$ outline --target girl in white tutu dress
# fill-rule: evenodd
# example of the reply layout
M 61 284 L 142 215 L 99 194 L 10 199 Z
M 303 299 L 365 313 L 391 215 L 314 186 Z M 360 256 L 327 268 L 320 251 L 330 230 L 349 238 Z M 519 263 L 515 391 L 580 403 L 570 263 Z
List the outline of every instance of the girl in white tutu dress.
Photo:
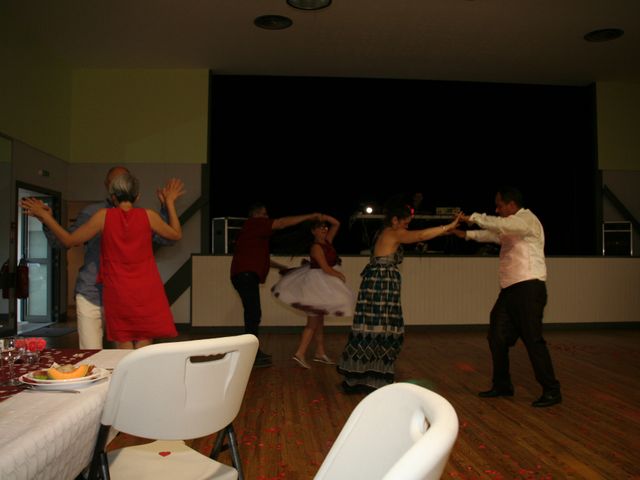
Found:
M 307 349 L 312 340 L 315 339 L 315 352 L 314 361 L 331 365 L 336 364 L 325 354 L 323 328 L 325 315 L 338 316 L 352 316 L 355 302 L 355 293 L 346 285 L 344 274 L 339 270 L 337 253 L 332 243 L 340 225 L 339 221 L 328 215 L 321 215 L 320 220 L 312 224 L 311 230 L 314 240 L 310 250 L 310 263 L 289 271 L 272 287 L 272 294 L 281 301 L 307 314 L 307 324 L 303 331 L 300 343 L 293 357 L 294 361 L 304 368 L 311 368 L 305 358 Z

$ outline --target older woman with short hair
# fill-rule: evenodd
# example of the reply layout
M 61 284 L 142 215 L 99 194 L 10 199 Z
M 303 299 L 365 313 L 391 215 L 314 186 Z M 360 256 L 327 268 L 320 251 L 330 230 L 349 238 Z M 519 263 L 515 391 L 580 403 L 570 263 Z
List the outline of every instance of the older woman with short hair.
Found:
M 159 272 L 153 255 L 152 236 L 154 232 L 169 240 L 179 240 L 183 234 L 175 207 L 175 200 L 184 193 L 184 186 L 181 180 L 172 179 L 163 190 L 169 222 L 164 222 L 158 213 L 150 209 L 135 208 L 134 204 L 139 196 L 139 181 L 127 172 L 114 178 L 109 186 L 109 193 L 116 208 L 101 208 L 83 225 L 71 233 L 62 228 L 53 217 L 51 211 L 41 200 L 32 197 L 23 199 L 21 205 L 25 213 L 38 219 L 67 247 L 81 245 L 101 232 L 100 265 L 97 282 L 103 285 L 103 303 L 108 340 L 115 342 L 117 348 L 138 348 L 152 343 L 153 339 L 175 337 L 177 333 Z

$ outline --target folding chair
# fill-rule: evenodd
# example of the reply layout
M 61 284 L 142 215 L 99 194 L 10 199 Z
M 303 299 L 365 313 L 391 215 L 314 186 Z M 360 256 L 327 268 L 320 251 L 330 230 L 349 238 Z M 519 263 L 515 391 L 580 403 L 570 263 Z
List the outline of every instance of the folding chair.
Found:
M 134 351 L 123 359 L 113 372 L 101 421 L 101 426 L 90 469 L 90 479 L 188 479 L 242 480 L 243 476 L 236 437 L 231 423 L 239 412 L 258 347 L 258 339 L 252 335 L 239 336 L 150 345 Z M 109 452 L 105 450 L 110 427 L 122 432 L 156 441 L 143 445 L 123 448 Z M 186 446 L 183 440 L 202 437 L 219 431 L 215 446 L 209 458 Z M 234 469 L 215 460 L 227 436 L 232 456 Z
M 458 430 L 458 418 L 451 404 L 441 396 L 425 388 L 406 383 L 395 383 L 381 388 L 366 396 L 357 406 L 348 419 L 316 475 L 314 480 L 435 480 L 440 479 L 457 436 Z

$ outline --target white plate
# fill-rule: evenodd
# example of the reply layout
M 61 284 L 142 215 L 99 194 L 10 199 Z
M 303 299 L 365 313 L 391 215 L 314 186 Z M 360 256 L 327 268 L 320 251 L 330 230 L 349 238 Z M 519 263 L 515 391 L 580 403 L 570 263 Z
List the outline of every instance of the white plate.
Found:
M 32 378 L 33 372 L 30 372 L 19 377 L 19 381 L 25 384 L 38 388 L 46 389 L 49 388 L 55 389 L 64 388 L 73 388 L 77 386 L 94 382 L 107 376 L 110 372 L 102 368 L 94 367 L 92 374 L 88 376 L 78 378 L 61 380 L 43 380 Z
M 39 379 L 34 377 L 35 371 L 26 373 L 25 375 L 25 379 L 28 383 L 39 384 L 53 384 L 74 383 L 88 379 L 95 379 L 101 375 L 100 368 L 94 367 L 91 374 L 83 377 L 56 380 L 54 379 Z M 37 371 L 45 370 L 47 369 L 40 369 Z

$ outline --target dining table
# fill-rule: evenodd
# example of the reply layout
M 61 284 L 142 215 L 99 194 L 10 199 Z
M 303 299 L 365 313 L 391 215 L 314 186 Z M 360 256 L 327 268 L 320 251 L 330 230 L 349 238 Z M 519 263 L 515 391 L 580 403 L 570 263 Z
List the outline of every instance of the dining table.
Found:
M 0 479 L 5 480 L 74 480 L 89 466 L 96 441 L 111 374 L 106 374 L 94 382 L 83 383 L 72 389 L 60 390 L 0 386 Z M 131 350 L 106 349 L 102 350 L 54 350 L 42 351 L 37 365 L 16 364 L 16 376 L 23 375 L 29 371 L 49 366 L 54 362 L 60 364 L 91 364 L 110 373 Z M 2 375 L 6 378 L 7 367 L 2 367 Z

